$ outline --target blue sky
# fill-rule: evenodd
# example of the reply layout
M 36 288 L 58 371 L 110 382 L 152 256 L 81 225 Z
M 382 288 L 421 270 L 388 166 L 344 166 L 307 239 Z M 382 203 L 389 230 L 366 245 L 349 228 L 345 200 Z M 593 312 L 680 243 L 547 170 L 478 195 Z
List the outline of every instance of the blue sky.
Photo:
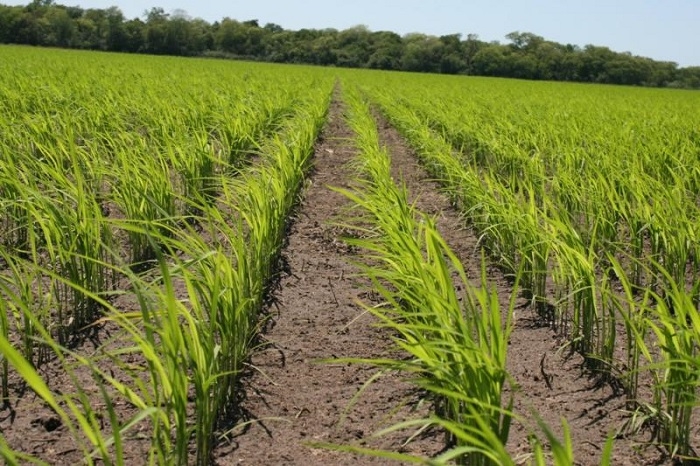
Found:
M 193 0 L 57 0 L 58 3 L 98 8 L 118 6 L 128 18 L 139 17 L 151 6 L 160 6 L 168 12 L 177 9 L 185 10 L 190 16 L 203 18 L 211 22 L 227 16 L 239 20 L 259 19 L 261 25 L 272 21 L 288 29 L 333 27 L 340 30 L 363 23 L 373 30 L 391 30 L 399 33 L 420 32 L 437 35 L 457 33 L 478 35 L 482 40 L 506 42 L 504 36 L 512 31 L 531 32 L 561 43 L 605 45 L 619 52 L 627 51 L 660 60 L 674 61 L 683 66 L 700 66 L 700 0 L 430 0 L 307 0 L 301 1 L 267 0 L 199 1 Z

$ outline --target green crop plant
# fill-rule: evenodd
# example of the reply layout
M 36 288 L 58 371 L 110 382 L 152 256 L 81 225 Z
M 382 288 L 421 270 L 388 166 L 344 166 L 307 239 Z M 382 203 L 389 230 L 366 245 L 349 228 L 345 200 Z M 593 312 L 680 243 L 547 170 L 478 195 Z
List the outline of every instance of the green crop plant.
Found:
M 127 389 L 125 385 L 114 378 L 111 371 L 104 371 L 98 368 L 95 360 L 86 358 L 59 345 L 50 332 L 38 319 L 34 310 L 23 305 L 17 299 L 14 304 L 17 313 L 22 313 L 26 320 L 31 322 L 34 332 L 33 340 L 49 349 L 51 355 L 59 361 L 73 390 L 57 394 L 50 389 L 49 382 L 44 380 L 31 361 L 27 360 L 4 335 L 0 335 L 0 353 L 7 366 L 26 383 L 58 419 L 59 424 L 66 427 L 78 451 L 82 452 L 86 464 L 95 464 L 96 458 L 105 464 L 124 464 L 122 442 L 123 434 L 153 414 L 157 409 L 153 407 L 147 407 L 134 391 Z M 133 417 L 121 420 L 115 412 L 114 407 L 118 397 L 123 393 L 127 402 L 144 409 L 138 409 Z M 11 462 L 22 458 L 23 464 L 27 462 L 43 464 L 40 460 L 6 447 L 3 452 L 4 458 Z M 104 407 L 95 406 L 95 398 L 84 385 L 85 377 L 78 377 L 78 372 L 86 373 L 92 377 Z M 99 296 L 84 289 L 79 290 L 103 306 L 108 313 L 116 313 L 109 303 Z M 56 281 L 65 282 L 68 286 L 81 288 L 48 269 L 42 269 L 38 272 Z M 105 417 L 110 427 L 109 431 L 104 431 Z
M 286 221 L 302 183 L 312 145 L 324 120 L 328 101 L 321 93 L 311 97 L 281 131 L 261 147 L 259 163 L 242 172 L 233 180 L 224 173 L 220 175 L 217 205 L 212 205 L 203 194 L 198 200 L 188 199 L 187 203 L 201 213 L 198 223 L 216 243 L 205 242 L 196 229 L 190 227 L 153 238 L 152 245 L 161 244 L 154 251 L 167 250 L 174 263 L 166 267 L 164 257 L 159 257 L 161 272 L 155 296 L 158 307 L 143 307 L 142 325 L 152 330 L 151 337 L 140 341 L 139 353 L 160 353 L 156 360 L 165 361 L 151 377 L 165 388 L 163 397 L 170 409 L 160 431 L 166 433 L 171 422 L 176 431 L 173 454 L 160 457 L 159 461 L 186 463 L 189 437 L 194 436 L 197 447 L 196 463 L 208 465 L 217 430 L 237 399 L 237 380 L 257 326 L 258 314 L 263 305 L 268 283 L 272 277 L 286 229 Z M 190 389 L 195 391 L 194 427 L 187 420 L 187 399 Z M 174 282 L 184 282 L 187 298 L 176 297 Z M 135 228 L 136 232 L 150 239 L 152 234 Z M 132 327 L 130 331 L 136 339 L 140 326 Z M 221 211 L 222 206 L 230 218 Z
M 161 68 L 136 57 L 65 52 L 57 54 L 26 49 L 2 78 L 2 123 L 13 121 L 9 131 L 0 132 L 0 194 L 3 240 L 0 263 L 0 335 L 18 345 L 23 361 L 5 344 L 0 352 L 1 400 L 13 400 L 10 377 L 31 378 L 30 385 L 49 406 L 56 399 L 66 411 L 58 413 L 88 463 L 125 464 L 124 443 L 132 440 L 122 434 L 137 424 L 150 432 L 151 443 L 142 461 L 151 464 L 209 464 L 213 446 L 238 398 L 238 377 L 255 334 L 286 231 L 286 223 L 300 191 L 316 137 L 325 119 L 333 80 L 299 67 L 291 73 L 265 73 L 265 80 L 256 76 L 260 65 L 213 62 L 198 63 L 160 58 Z M 49 358 L 65 370 L 69 378 L 92 376 L 99 392 L 90 394 L 75 383 L 59 396 L 31 370 Z M 87 327 L 109 326 L 114 334 L 92 353 L 86 353 L 78 334 Z M 35 461 L 12 444 L 1 453 L 7 462 Z M 122 418 L 114 406 L 128 404 L 132 417 Z M 84 72 L 76 66 L 84 58 L 97 67 Z M 75 338 L 76 348 L 70 352 L 62 345 Z M 99 413 L 91 403 L 98 397 L 103 408 Z M 63 73 L 63 79 L 54 79 L 54 72 Z M 33 85 L 25 77 L 34 74 Z
M 387 167 L 366 102 L 370 102 L 401 132 L 475 232 L 486 255 L 518 283 L 535 310 L 577 349 L 599 376 L 621 380 L 630 410 L 655 418 L 660 440 L 677 457 L 692 455 L 692 411 L 698 404 L 689 395 L 697 383 L 696 315 L 700 301 L 700 218 L 697 131 L 700 106 L 694 94 L 676 91 L 396 74 L 334 71 L 236 62 L 0 47 L 0 332 L 32 369 L 52 360 L 102 381 L 98 395 L 77 391 L 68 397 L 73 422 L 81 412 L 85 421 L 73 430 L 95 461 L 121 463 L 122 430 L 141 421 L 154 433 L 148 463 L 204 462 L 237 393 L 237 376 L 248 349 L 285 234 L 286 221 L 301 186 L 313 144 L 327 108 L 334 73 L 349 91 L 358 148 L 374 157 L 356 163 L 368 195 L 353 193 L 368 218 L 378 217 L 362 244 L 383 265 L 371 271 L 389 306 L 373 310 L 400 334 L 399 342 L 414 356 L 408 369 L 434 391 L 441 417 L 431 419 L 449 433 L 456 446 L 452 458 L 468 453 L 508 464 L 496 439 L 505 435 L 507 420 L 517 415 L 496 395 L 508 379 L 498 372 L 506 351 L 495 343 L 507 333 L 507 322 L 500 322 L 500 332 L 479 330 L 496 326 L 493 297 L 483 284 L 469 286 L 456 308 L 451 278 L 464 276 L 428 219 L 409 205 L 385 215 L 407 199 L 406 191 L 386 178 Z M 111 411 L 100 441 L 89 401 L 91 396 L 126 401 L 143 418 L 114 419 Z M 80 342 L 85 332 L 105 322 L 118 328 L 121 350 L 84 355 Z M 0 355 L 1 398 L 12 400 L 17 357 L 8 351 Z M 449 385 L 463 363 L 484 369 L 456 388 Z M 549 452 L 565 463 L 569 445 L 548 441 Z M 1 455 L 9 463 L 30 460 L 10 445 Z M 650 400 L 640 386 L 645 379 L 652 381 Z M 437 360 L 444 362 L 445 371 L 426 371 Z M 137 360 L 140 371 L 121 360 L 123 355 Z M 119 377 L 97 369 L 111 363 Z M 494 431 L 481 437 L 474 431 L 487 425 Z M 533 443 L 537 458 L 544 454 L 542 444 Z M 487 406 L 482 416 L 468 405 Z M 199 457 L 188 457 L 196 443 Z M 427 302 L 436 314 L 423 312 Z
M 38 266 L 24 259 L 13 256 L 6 251 L 0 250 L 0 257 L 7 268 L 6 273 L 0 274 L 0 307 L 2 327 L 0 331 L 7 339 L 14 335 L 14 342 L 22 357 L 35 367 L 41 366 L 50 356 L 46 347 L 38 338 L 37 323 L 47 328 L 52 325 L 51 311 L 55 294 L 51 292 L 56 284 L 44 280 Z M 2 380 L 4 399 L 9 396 L 7 388 L 8 378 L 7 359 L 3 359 L 3 376 Z
M 514 94 L 518 84 L 503 85 L 498 91 L 481 92 L 482 80 L 472 80 L 463 86 L 465 90 L 474 90 L 468 95 L 452 88 L 445 98 L 433 98 L 441 89 L 439 85 L 418 86 L 400 96 L 373 93 L 373 97 L 384 106 L 393 99 L 413 111 L 432 129 L 466 155 L 463 159 L 473 167 L 492 173 L 500 184 L 517 193 L 532 193 L 538 207 L 542 207 L 543 198 L 552 199 L 551 207 L 567 213 L 570 222 L 584 243 L 595 242 L 599 254 L 610 242 L 624 248 L 627 242 L 640 238 L 637 234 L 647 222 L 635 222 L 635 210 L 626 209 L 628 199 L 649 200 L 663 196 L 671 206 L 681 199 L 686 208 L 686 214 L 674 209 L 681 220 L 698 209 L 686 203 L 693 197 L 687 187 L 697 183 L 694 171 L 688 169 L 693 147 L 674 135 L 681 133 L 664 121 L 659 133 L 664 132 L 679 155 L 662 160 L 667 168 L 659 170 L 653 161 L 654 150 L 672 155 L 673 149 L 654 143 L 635 118 L 628 118 L 629 105 L 609 112 L 607 127 L 593 120 L 587 114 L 587 97 L 578 86 L 561 86 L 557 90 L 571 102 L 565 109 L 555 109 L 554 98 L 538 95 L 538 103 L 528 100 L 533 93 Z M 665 194 L 652 183 L 657 178 L 663 185 L 681 187 L 673 194 Z M 622 218 L 633 222 L 633 228 L 623 232 L 619 227 Z M 665 225 L 662 229 L 683 232 L 683 222 L 677 226 Z M 501 110 L 501 96 L 509 101 L 508 111 Z M 626 146 L 617 142 L 622 141 L 635 149 L 620 150 Z M 678 121 L 675 110 L 669 121 Z M 667 169 L 671 166 L 682 167 L 681 171 Z M 633 160 L 628 154 L 643 154 Z M 631 195 L 643 188 L 642 196 Z M 621 129 L 617 123 L 627 118 Z
M 426 459 L 352 446 L 323 445 L 330 448 L 424 464 L 517 464 L 505 447 L 514 413 L 512 395 L 505 396 L 504 388 L 511 382 L 506 370 L 507 342 L 512 326 L 514 294 L 507 309 L 503 309 L 495 292 L 489 289 L 485 268 L 481 270 L 476 286 L 469 281 L 462 265 L 438 232 L 434 220 L 420 212 L 408 202 L 408 193 L 400 180 L 391 180 L 390 157 L 379 145 L 376 126 L 367 105 L 356 91 L 346 89 L 347 119 L 356 136 L 355 143 L 360 157 L 352 162 L 358 173 L 357 187 L 351 191 L 341 190 L 359 209 L 359 238 L 345 240 L 367 252 L 361 268 L 385 302 L 365 308 L 377 317 L 381 325 L 392 330 L 396 344 L 410 359 L 389 359 L 362 361 L 405 372 L 434 398 L 436 413 L 428 418 L 402 422 L 375 434 L 379 435 L 401 429 L 439 428 L 447 434 L 448 449 L 437 457 Z M 554 457 L 554 464 L 572 464 L 573 454 L 571 439 L 566 431 L 563 444 L 542 424 Z M 438 166 L 443 162 L 449 167 L 450 155 L 432 158 L 426 150 L 418 154 Z M 533 446 L 535 464 L 548 464 L 536 440 Z M 523 271 L 514 272 L 516 290 Z
M 697 146 L 692 140 L 700 115 L 682 92 L 621 89 L 612 94 L 602 87 L 590 89 L 575 85 L 543 86 L 537 83 L 499 82 L 486 79 L 394 75 L 349 73 L 370 100 L 406 138 L 434 179 L 440 181 L 490 257 L 509 275 L 522 270 L 521 286 L 539 314 L 570 340 L 567 345 L 583 354 L 587 367 L 604 379 L 619 378 L 627 393 L 629 406 L 653 406 L 656 413 L 665 412 L 686 431 L 684 413 L 661 404 L 666 397 L 664 389 L 655 390 L 651 401 L 639 399 L 638 381 L 649 374 L 657 387 L 665 386 L 659 367 L 670 370 L 673 358 L 655 361 L 646 345 L 657 344 L 665 333 L 651 332 L 651 324 L 665 319 L 654 298 L 676 288 L 687 306 L 698 310 L 698 247 Z M 620 344 L 626 345 L 623 361 L 618 359 Z
M 693 412 L 697 406 L 697 391 L 700 386 L 700 315 L 691 295 L 685 289 L 685 284 L 675 282 L 670 271 L 658 265 L 659 273 L 664 274 L 667 286 L 661 295 L 656 295 L 654 318 L 649 320 L 647 324 L 656 336 L 661 354 L 661 363 L 657 373 L 656 400 L 660 402 L 655 406 L 660 424 L 660 440 L 673 457 L 686 458 L 692 453 L 691 438 Z
M 501 310 L 496 296 L 489 291 L 483 275 L 481 289 L 471 286 L 460 263 L 440 236 L 432 219 L 417 212 L 408 201 L 405 187 L 396 187 L 391 177 L 388 154 L 378 146 L 375 126 L 366 103 L 355 94 L 349 94 L 347 101 L 350 108 L 349 124 L 355 130 L 360 158 L 358 164 L 360 189 L 343 192 L 360 207 L 372 227 L 363 227 L 370 236 L 365 239 L 347 240 L 367 251 L 372 263 L 362 268 L 388 305 L 367 308 L 377 316 L 382 324 L 396 332 L 395 344 L 411 356 L 408 361 L 380 361 L 376 363 L 400 369 L 414 375 L 419 385 L 435 396 L 437 414 L 446 424 L 459 426 L 458 430 L 447 429 L 455 458 L 470 464 L 495 464 L 504 453 L 503 447 L 508 437 L 511 418 L 512 399 L 503 406 L 502 393 L 507 380 L 505 361 L 510 321 L 501 322 Z M 453 271 L 458 277 L 459 285 L 466 289 L 465 304 L 461 304 L 453 282 Z
M 626 358 L 624 362 L 625 371 L 621 374 L 627 398 L 627 405 L 629 409 L 634 409 L 638 399 L 640 376 L 644 370 L 644 361 L 651 362 L 652 357 L 648 349 L 648 336 L 650 331 L 648 316 L 652 311 L 652 293 L 648 289 L 640 301 L 636 299 L 633 278 L 625 275 L 624 269 L 618 260 L 610 256 L 611 271 L 619 281 L 623 289 L 623 294 L 616 293 L 610 286 L 604 291 L 608 305 L 614 309 L 617 315 L 621 316 L 625 329 L 625 350 Z
M 526 289 L 539 312 L 546 315 L 549 309 L 545 290 L 551 251 L 551 240 L 541 218 L 546 217 L 543 203 L 537 201 L 533 195 L 524 198 L 516 195 L 487 173 L 476 173 L 468 169 L 447 142 L 427 128 L 419 126 L 421 121 L 416 114 L 381 100 L 388 117 L 402 131 L 418 150 L 419 155 L 434 177 L 441 181 L 452 198 L 463 210 L 467 220 L 478 232 L 482 244 L 507 273 L 514 275 L 519 269 L 522 273 L 521 285 Z

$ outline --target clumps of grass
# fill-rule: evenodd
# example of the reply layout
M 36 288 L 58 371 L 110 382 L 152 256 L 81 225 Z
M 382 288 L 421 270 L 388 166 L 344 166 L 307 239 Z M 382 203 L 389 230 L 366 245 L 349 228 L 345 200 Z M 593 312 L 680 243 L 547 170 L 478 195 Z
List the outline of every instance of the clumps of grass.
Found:
M 342 192 L 351 199 L 362 213 L 364 226 L 363 238 L 347 240 L 366 252 L 367 262 L 362 270 L 383 298 L 383 305 L 367 307 L 383 325 L 391 329 L 397 346 L 410 356 L 407 360 L 381 360 L 374 363 L 409 373 L 418 385 L 433 396 L 436 416 L 422 421 L 423 426 L 434 425 L 445 429 L 451 449 L 441 460 L 453 459 L 465 464 L 505 464 L 510 460 L 505 448 L 512 419 L 512 394 L 505 395 L 504 389 L 508 381 L 506 366 L 506 346 L 511 326 L 510 317 L 502 321 L 502 311 L 494 291 L 489 290 L 483 270 L 479 288 L 471 284 L 461 264 L 437 231 L 434 220 L 418 211 L 409 203 L 406 188 L 395 185 L 391 177 L 389 155 L 378 145 L 375 125 L 366 103 L 357 94 L 349 93 L 347 99 L 350 110 L 348 121 L 357 135 L 355 143 L 360 153 L 357 190 Z M 456 292 L 456 285 L 465 290 L 462 297 Z
M 689 419 L 698 404 L 687 395 L 697 389 L 697 348 L 682 342 L 698 338 L 690 316 L 700 313 L 700 294 L 697 243 L 699 205 L 697 201 L 698 172 L 693 166 L 696 154 L 691 136 L 698 111 L 673 94 L 640 93 L 630 89 L 596 100 L 600 90 L 548 85 L 547 90 L 524 83 L 465 80 L 458 85 L 425 77 L 411 82 L 400 77 L 383 76 L 375 81 L 363 81 L 362 88 L 407 139 L 433 176 L 441 181 L 486 250 L 511 276 L 520 273 L 521 285 L 541 318 L 568 339 L 567 346 L 583 355 L 586 367 L 602 380 L 622 384 L 632 412 L 631 425 L 643 418 L 656 427 L 656 438 L 672 456 L 692 456 Z M 640 379 L 650 380 L 654 388 L 650 399 L 639 399 Z
M 126 433 L 138 425 L 150 439 L 142 462 L 152 464 L 209 464 L 216 441 L 231 425 L 239 391 L 239 377 L 258 328 L 260 313 L 274 276 L 289 216 L 301 190 L 315 140 L 325 120 L 332 82 L 301 71 L 236 85 L 238 75 L 227 64 L 220 68 L 212 67 L 172 83 L 153 68 L 124 94 L 111 92 L 121 73 L 106 69 L 108 77 L 78 81 L 72 89 L 84 99 L 84 112 L 66 113 L 66 109 L 37 107 L 7 138 L 0 139 L 0 203 L 9 208 L 0 214 L 0 228 L 11 233 L 0 247 L 0 402 L 12 398 L 10 380 L 25 381 L 65 427 L 87 464 L 126 464 Z M 65 343 L 79 332 L 105 326 L 114 335 L 89 354 Z M 40 366 L 49 359 L 66 372 L 66 388 L 58 395 L 40 375 Z M 14 450 L 0 438 L 0 456 L 9 464 L 42 461 Z M 37 136 L 31 153 L 16 150 L 30 136 Z M 86 379 L 94 380 L 94 388 L 80 385 Z M 16 100 L 33 97 L 16 93 Z

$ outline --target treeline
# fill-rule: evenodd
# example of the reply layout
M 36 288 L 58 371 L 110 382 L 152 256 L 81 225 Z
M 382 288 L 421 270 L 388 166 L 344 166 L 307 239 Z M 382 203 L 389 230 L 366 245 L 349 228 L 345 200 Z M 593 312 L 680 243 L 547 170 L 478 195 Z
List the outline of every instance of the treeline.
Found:
M 684 88 L 700 88 L 700 66 L 683 68 L 672 62 L 665 62 L 613 51 L 606 47 L 587 45 L 583 48 L 569 44 L 560 44 L 531 33 L 514 32 L 506 36 L 508 43 L 486 42 L 471 34 L 464 38 L 458 34 L 435 36 L 415 33 L 402 36 L 388 31 L 373 32 L 362 26 L 339 31 L 334 29 L 304 29 L 293 31 L 271 23 L 261 26 L 257 20 L 239 21 L 227 18 L 211 23 L 201 19 L 193 19 L 180 9 L 168 14 L 161 8 L 152 8 L 143 18 L 127 19 L 117 6 L 106 9 L 86 9 L 55 4 L 52 0 L 35 0 L 26 6 L 0 6 L 0 43 L 11 43 L 120 52 L 237 58 L 286 63 L 299 63 L 332 66 L 505 77 L 528 79 L 569 81 Z

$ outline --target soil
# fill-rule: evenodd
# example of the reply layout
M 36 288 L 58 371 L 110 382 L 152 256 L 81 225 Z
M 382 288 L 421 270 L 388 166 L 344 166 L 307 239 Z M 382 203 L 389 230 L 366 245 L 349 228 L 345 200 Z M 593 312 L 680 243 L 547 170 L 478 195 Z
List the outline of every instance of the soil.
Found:
M 368 302 L 371 293 L 367 283 L 359 277 L 353 261 L 359 261 L 356 252 L 341 240 L 350 233 L 342 225 L 351 205 L 344 196 L 331 188 L 351 188 L 353 172 L 347 165 L 356 156 L 350 142 L 353 134 L 343 119 L 342 106 L 336 95 L 331 107 L 327 124 L 316 147 L 312 174 L 288 236 L 288 244 L 284 251 L 285 273 L 280 280 L 264 334 L 264 345 L 251 356 L 252 375 L 244 381 L 246 397 L 241 407 L 246 416 L 247 426 L 232 434 L 232 442 L 217 450 L 217 465 L 244 464 L 380 464 L 386 461 L 309 447 L 307 443 L 320 442 L 359 445 L 423 455 L 432 455 L 442 448 L 443 436 L 432 432 L 402 448 L 411 432 L 369 440 L 372 434 L 399 421 L 428 414 L 427 408 L 410 408 L 420 404 L 421 394 L 396 374 L 387 373 L 366 388 L 353 405 L 352 400 L 378 370 L 367 365 L 348 363 L 321 362 L 335 359 L 384 357 L 391 351 L 391 343 L 386 331 L 375 327 L 373 318 L 363 310 L 360 301 Z
M 427 416 L 431 407 L 422 393 L 396 373 L 381 374 L 372 384 L 365 384 L 379 372 L 370 365 L 346 362 L 346 358 L 366 359 L 393 354 L 390 333 L 376 326 L 372 317 L 364 311 L 361 302 L 372 304 L 373 294 L 353 263 L 360 260 L 359 252 L 341 241 L 350 232 L 339 225 L 352 213 L 345 197 L 332 188 L 351 188 L 353 172 L 347 165 L 357 153 L 351 144 L 353 135 L 344 120 L 342 101 L 337 94 L 331 105 L 328 122 L 315 149 L 314 164 L 305 192 L 289 231 L 282 271 L 258 346 L 249 361 L 248 374 L 242 381 L 241 417 L 231 421 L 235 427 L 216 447 L 214 463 L 218 465 L 246 464 L 251 465 L 285 464 L 314 465 L 349 464 L 385 464 L 390 461 L 314 447 L 315 443 L 349 444 L 431 457 L 444 449 L 444 434 L 431 430 L 408 441 L 414 432 L 400 432 L 376 438 L 372 434 L 399 421 Z M 530 458 L 529 434 L 536 424 L 530 412 L 535 411 L 561 437 L 561 417 L 569 422 L 578 465 L 598 465 L 606 437 L 627 419 L 623 396 L 610 385 L 600 383 L 584 371 L 581 358 L 561 350 L 565 342 L 549 327 L 542 324 L 526 298 L 517 297 L 507 366 L 513 379 L 514 410 L 519 416 L 512 428 L 508 449 L 525 465 Z M 404 140 L 380 115 L 376 115 L 382 145 L 390 151 L 394 180 L 402 179 L 418 208 L 435 217 L 441 233 L 462 262 L 474 285 L 478 286 L 482 257 L 477 238 L 467 227 L 437 184 L 429 178 Z M 0 410 L 0 431 L 12 447 L 40 457 L 50 464 L 78 464 L 82 457 L 65 426 L 29 390 L 12 400 L 12 409 Z M 645 431 L 636 437 L 616 439 L 612 464 L 672 464 L 659 449 L 644 446 L 651 440 Z M 42 371 L 55 391 L 68 390 L 77 382 L 92 391 L 93 381 L 87 373 L 74 382 L 49 363 Z M 497 290 L 502 309 L 508 309 L 513 286 L 494 263 L 486 266 L 490 286 Z M 148 441 L 136 432 L 126 444 L 126 464 L 142 464 Z M 110 337 L 108 325 L 94 327 L 95 335 L 75 351 L 88 353 Z M 121 414 L 129 414 L 129 406 L 116 407 Z

